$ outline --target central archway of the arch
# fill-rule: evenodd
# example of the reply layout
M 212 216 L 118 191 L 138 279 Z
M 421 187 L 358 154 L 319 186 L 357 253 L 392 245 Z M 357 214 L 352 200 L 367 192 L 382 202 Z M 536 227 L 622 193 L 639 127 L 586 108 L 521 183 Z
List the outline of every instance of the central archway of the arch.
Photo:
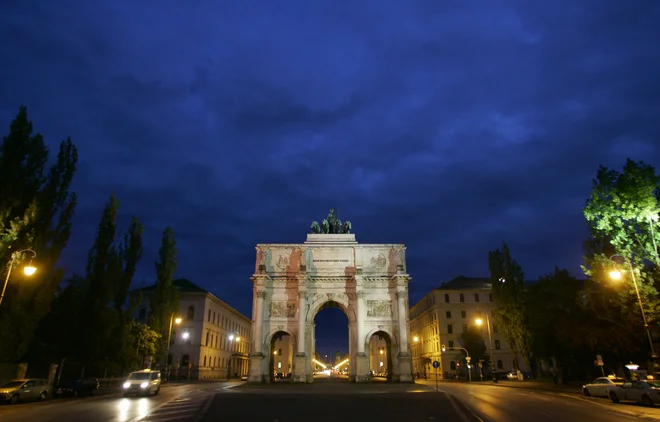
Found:
M 409 335 L 408 284 L 411 278 L 406 272 L 405 246 L 400 244 L 358 244 L 354 234 L 309 234 L 304 244 L 258 244 L 255 271 L 251 279 L 253 283 L 253 342 L 250 363 L 249 382 L 258 383 L 270 382 L 272 369 L 270 356 L 274 337 L 289 333 L 292 349 L 292 382 L 313 382 L 315 339 L 314 319 L 319 310 L 331 304 L 342 309 L 349 320 L 349 380 L 355 382 L 370 382 L 369 353 L 369 340 L 374 333 L 388 337 L 391 367 L 391 380 L 397 382 L 413 382 Z

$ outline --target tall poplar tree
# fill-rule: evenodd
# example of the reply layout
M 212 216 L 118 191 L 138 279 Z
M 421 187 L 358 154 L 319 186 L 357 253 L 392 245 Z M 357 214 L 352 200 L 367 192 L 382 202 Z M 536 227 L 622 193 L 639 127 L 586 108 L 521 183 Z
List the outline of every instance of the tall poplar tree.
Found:
M 157 279 L 155 291 L 151 298 L 150 306 L 151 310 L 150 325 L 160 336 L 159 346 L 157 349 L 157 357 L 159 361 L 165 361 L 170 323 L 172 316 L 179 311 L 179 300 L 178 291 L 173 284 L 173 278 L 178 262 L 175 238 L 173 230 L 168 226 L 163 232 L 158 261 L 155 264 Z
M 49 168 L 48 163 L 49 152 L 41 134 L 33 134 L 33 127 L 28 118 L 27 108 L 22 106 L 10 126 L 10 131 L 0 146 L 0 263 L 9 262 L 12 252 L 30 248 L 38 254 L 34 263 L 39 271 L 28 281 L 23 279 L 20 271 L 13 271 L 0 312 L 0 361 L 15 361 L 22 358 L 30 346 L 38 323 L 48 311 L 52 300 L 63 275 L 63 270 L 56 266 L 60 254 L 67 243 L 71 232 L 71 223 L 77 201 L 76 195 L 69 191 L 78 160 L 77 149 L 69 138 L 61 142 L 56 159 Z M 15 263 L 15 269 L 20 266 L 25 258 L 30 258 L 30 254 L 21 254 Z M 4 279 L 8 266 L 2 265 L 0 269 L 0 277 Z
M 516 356 L 519 352 L 530 368 L 533 357 L 533 338 L 525 308 L 525 297 L 524 274 L 521 267 L 511 256 L 508 246 L 504 244 L 501 250 L 497 249 L 489 252 L 489 265 L 490 275 L 496 307 L 494 311 L 494 318 L 498 327 L 503 333 Z
M 103 210 L 94 243 L 88 254 L 86 273 L 84 302 L 82 308 L 83 312 L 82 329 L 80 333 L 87 339 L 85 348 L 87 352 L 84 357 L 87 362 L 104 363 L 110 358 L 107 347 L 110 341 L 113 330 L 114 316 L 108 305 L 115 299 L 116 285 L 117 280 L 121 278 L 121 258 L 115 244 L 116 224 L 119 202 L 115 194 L 113 193 Z
M 592 184 L 592 190 L 583 210 L 584 215 L 593 238 L 592 244 L 600 245 L 600 248 L 585 249 L 585 260 L 584 273 L 597 283 L 618 287 L 623 305 L 620 309 L 626 319 L 633 318 L 636 324 L 641 324 L 641 312 L 636 304 L 636 293 L 631 279 L 630 268 L 625 261 L 630 262 L 636 278 L 649 325 L 654 327 L 660 318 L 660 298 L 658 288 L 660 281 L 660 229 L 659 225 L 660 203 L 660 177 L 651 165 L 627 159 L 621 171 L 610 169 L 601 165 Z M 609 277 L 609 273 L 616 265 L 624 272 L 623 284 L 616 285 Z M 624 260 L 618 260 L 618 265 L 609 260 L 611 254 L 621 255 Z

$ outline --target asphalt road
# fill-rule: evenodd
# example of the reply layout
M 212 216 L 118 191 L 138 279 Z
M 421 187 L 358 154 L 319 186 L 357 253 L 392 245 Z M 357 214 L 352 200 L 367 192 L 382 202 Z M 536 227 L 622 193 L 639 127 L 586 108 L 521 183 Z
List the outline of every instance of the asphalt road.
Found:
M 586 398 L 579 392 L 543 391 L 525 388 L 525 383 L 519 384 L 515 382 L 501 382 L 496 385 L 489 383 L 474 383 L 440 382 L 439 389 L 456 397 L 484 421 L 510 422 L 531 421 L 535 422 L 554 421 L 570 422 L 576 421 L 619 422 L 629 420 L 639 420 L 643 418 L 649 420 L 660 420 L 660 408 L 649 408 L 631 403 L 614 404 L 607 398 Z M 419 382 L 435 389 L 435 381 Z
M 216 392 L 223 391 L 223 388 L 237 383 L 208 383 L 178 384 L 163 385 L 160 392 L 157 396 L 144 397 L 137 398 L 133 397 L 124 398 L 121 394 L 113 394 L 88 398 L 64 399 L 56 399 L 38 403 L 22 403 L 15 405 L 0 405 L 0 422 L 28 421 L 39 422 L 86 422 L 93 421 L 97 422 L 110 421 L 114 422 L 159 421 L 192 420 L 211 399 Z
M 470 418 L 466 411 L 447 394 L 437 393 L 425 386 L 410 384 L 389 384 L 378 382 L 367 384 L 352 384 L 345 380 L 333 378 L 329 379 L 317 379 L 312 385 L 296 384 L 280 384 L 260 386 L 246 385 L 226 390 L 217 395 L 206 412 L 202 422 L 245 422 L 331 422 L 374 421 L 399 422 L 429 421 L 460 422 L 479 421 L 475 418 Z
M 660 420 L 660 408 L 647 408 L 632 404 L 614 404 L 606 399 L 582 397 L 578 392 L 552 392 L 529 389 L 523 384 L 505 384 L 441 382 L 437 393 L 433 381 L 410 384 L 389 384 L 381 382 L 366 384 L 352 384 L 339 378 L 315 379 L 315 384 L 280 383 L 273 385 L 250 385 L 241 382 L 197 383 L 164 386 L 158 396 L 139 398 L 124 398 L 118 394 L 88 398 L 50 400 L 43 403 L 29 403 L 14 405 L 0 405 L 0 422 L 28 421 L 49 422 L 115 421 L 120 422 L 184 422 L 226 422 L 243 421 L 258 422 L 337 421 L 346 422 L 371 420 L 378 421 L 510 422 L 578 421 L 619 422 L 629 420 Z

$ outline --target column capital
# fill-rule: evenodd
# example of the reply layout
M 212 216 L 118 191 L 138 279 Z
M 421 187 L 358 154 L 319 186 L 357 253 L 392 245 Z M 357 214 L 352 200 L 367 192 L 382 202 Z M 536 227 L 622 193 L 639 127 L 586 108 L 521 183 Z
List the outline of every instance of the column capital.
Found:
M 301 299 L 306 299 L 307 297 L 307 291 L 305 290 L 299 290 L 298 293 L 298 298 Z
M 357 298 L 360 299 L 364 298 L 366 296 L 366 292 L 364 291 L 357 291 L 356 294 L 357 294 Z
M 256 297 L 261 299 L 265 299 L 266 295 L 266 292 L 264 291 L 256 291 L 255 294 Z
M 396 291 L 396 295 L 397 299 L 405 299 L 408 295 L 406 291 Z

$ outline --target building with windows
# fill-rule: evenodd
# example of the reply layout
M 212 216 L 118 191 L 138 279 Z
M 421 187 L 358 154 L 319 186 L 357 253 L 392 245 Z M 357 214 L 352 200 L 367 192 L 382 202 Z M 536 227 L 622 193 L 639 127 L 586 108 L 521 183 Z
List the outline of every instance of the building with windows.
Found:
M 464 359 L 462 335 L 470 327 L 474 327 L 480 332 L 488 353 L 490 352 L 487 321 L 490 325 L 493 351 L 493 361 L 496 371 L 509 371 L 515 369 L 515 358 L 521 370 L 529 370 L 521 356 L 515 356 L 494 321 L 493 314 L 495 308 L 490 279 L 459 276 L 433 290 L 410 309 L 410 326 L 413 363 L 413 372 L 421 375 L 434 375 L 435 371 L 431 363 L 436 360 L 441 364 L 437 371 L 443 378 L 457 375 L 465 363 Z M 479 376 L 478 362 L 473 362 L 473 376 Z M 442 345 L 446 345 L 446 351 L 442 353 Z M 484 366 L 483 371 L 490 370 Z M 481 320 L 481 325 L 479 325 L 477 320 Z
M 169 378 L 183 378 L 208 379 L 241 376 L 248 373 L 249 357 L 251 341 L 251 320 L 237 311 L 214 295 L 182 277 L 172 282 L 179 293 L 180 312 L 173 316 L 169 361 L 171 374 Z M 148 323 L 150 312 L 150 299 L 155 290 L 155 285 L 134 290 L 131 294 L 135 298 L 141 298 L 136 310 L 136 320 L 142 323 Z M 175 322 L 177 318 L 181 318 L 179 325 Z
M 374 335 L 370 338 L 369 345 L 369 356 L 370 370 L 373 374 L 385 376 L 389 372 L 388 367 L 388 348 L 384 337 L 378 335 Z
M 273 366 L 275 374 L 281 373 L 285 377 L 289 377 L 292 371 L 293 357 L 293 347 L 291 347 L 291 339 L 289 335 L 281 335 L 275 339 L 273 350 L 274 365 Z

